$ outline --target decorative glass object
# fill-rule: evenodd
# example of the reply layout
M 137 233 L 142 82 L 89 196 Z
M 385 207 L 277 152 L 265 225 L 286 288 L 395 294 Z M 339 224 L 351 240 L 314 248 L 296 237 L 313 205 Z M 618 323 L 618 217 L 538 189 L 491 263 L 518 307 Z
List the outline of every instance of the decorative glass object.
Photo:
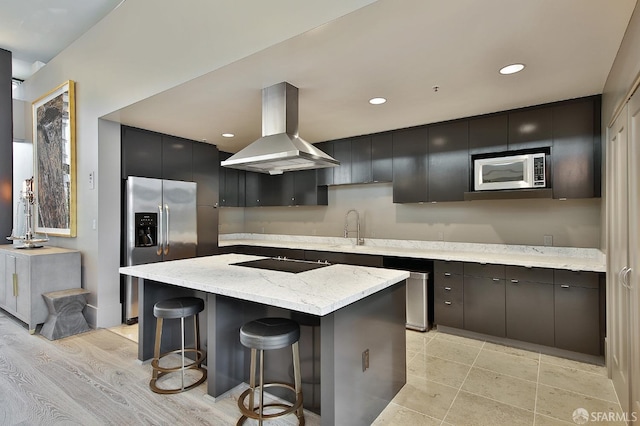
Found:
M 9 240 L 21 241 L 22 245 L 17 246 L 16 248 L 23 248 L 30 249 L 42 247 L 39 243 L 48 241 L 48 237 L 46 234 L 38 236 L 34 231 L 34 219 L 33 210 L 38 207 L 35 202 L 33 188 L 33 177 L 24 181 L 22 187 L 16 210 L 16 226 L 12 231 L 12 235 L 6 238 Z

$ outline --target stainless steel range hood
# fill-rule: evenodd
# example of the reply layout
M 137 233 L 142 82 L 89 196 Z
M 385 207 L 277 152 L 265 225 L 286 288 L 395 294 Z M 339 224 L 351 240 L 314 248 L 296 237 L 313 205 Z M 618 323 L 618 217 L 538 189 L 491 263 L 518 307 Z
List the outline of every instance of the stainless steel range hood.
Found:
M 285 82 L 262 89 L 262 137 L 221 163 L 225 167 L 263 173 L 278 174 L 288 171 L 334 167 L 341 163 L 298 136 L 298 88 Z

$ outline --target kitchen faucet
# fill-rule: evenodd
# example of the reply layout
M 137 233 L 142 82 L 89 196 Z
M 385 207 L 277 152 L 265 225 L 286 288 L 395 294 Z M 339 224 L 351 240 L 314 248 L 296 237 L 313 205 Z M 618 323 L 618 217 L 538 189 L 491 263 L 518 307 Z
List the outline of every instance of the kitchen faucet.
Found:
M 355 212 L 356 216 L 356 241 L 357 245 L 363 245 L 364 243 L 364 238 L 360 238 L 360 222 L 359 215 L 358 211 L 354 209 L 350 209 L 346 214 L 345 216 L 344 237 L 348 239 L 349 233 L 354 231 L 349 231 L 348 226 L 348 220 L 350 213 Z

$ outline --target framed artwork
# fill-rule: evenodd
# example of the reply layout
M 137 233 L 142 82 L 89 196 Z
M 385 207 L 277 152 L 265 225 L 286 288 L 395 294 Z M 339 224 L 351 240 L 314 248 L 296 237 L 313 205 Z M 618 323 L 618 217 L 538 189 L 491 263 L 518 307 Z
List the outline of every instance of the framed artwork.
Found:
M 37 232 L 55 236 L 76 237 L 76 184 L 75 131 L 75 83 L 69 80 L 32 103 L 33 121 L 34 180 L 37 205 L 35 213 L 35 227 Z

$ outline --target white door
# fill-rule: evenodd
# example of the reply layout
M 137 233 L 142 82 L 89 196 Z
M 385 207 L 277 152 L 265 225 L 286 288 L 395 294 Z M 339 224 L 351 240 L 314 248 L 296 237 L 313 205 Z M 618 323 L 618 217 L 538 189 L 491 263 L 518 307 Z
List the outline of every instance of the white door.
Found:
M 623 410 L 629 413 L 629 383 L 630 375 L 629 366 L 630 346 L 629 342 L 630 310 L 629 291 L 623 284 L 624 275 L 628 267 L 628 162 L 627 148 L 628 144 L 627 105 L 609 130 L 607 145 L 607 221 L 608 227 L 607 268 L 608 328 L 607 338 L 609 347 L 608 362 L 611 376 Z
M 628 104 L 629 124 L 629 170 L 629 251 L 630 255 L 629 264 L 630 271 L 627 275 L 626 283 L 630 287 L 631 319 L 631 363 L 630 367 L 631 371 L 631 412 L 636 414 L 630 418 L 633 425 L 640 425 L 640 92 L 636 92 L 631 98 Z

